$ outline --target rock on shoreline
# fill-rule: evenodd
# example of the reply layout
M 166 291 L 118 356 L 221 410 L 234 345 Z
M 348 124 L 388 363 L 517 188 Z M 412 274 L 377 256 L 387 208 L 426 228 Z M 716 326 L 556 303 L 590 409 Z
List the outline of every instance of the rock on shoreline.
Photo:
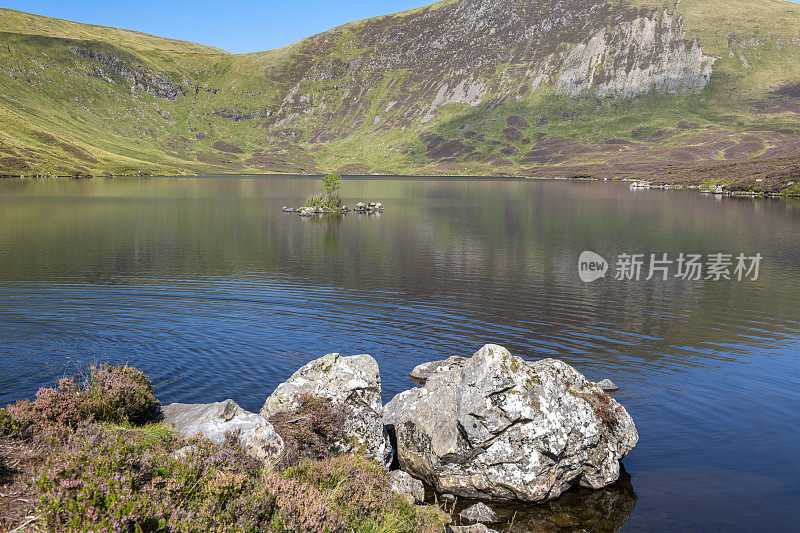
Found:
M 480 523 L 494 523 L 498 522 L 498 516 L 492 509 L 483 503 L 480 502 L 458 513 L 460 517 L 471 522 Z
M 448 370 L 463 366 L 468 359 L 460 356 L 453 356 L 445 360 L 433 361 L 424 363 L 417 366 L 411 371 L 410 376 L 414 379 L 423 382 L 427 380 L 434 372 L 441 370 Z
M 616 482 L 620 474 L 620 460 L 637 444 L 638 434 L 628 411 L 602 390 L 614 384 L 592 382 L 566 363 L 553 359 L 529 361 L 511 355 L 503 346 L 488 344 L 469 358 L 455 357 L 418 366 L 412 375 L 426 384 L 396 395 L 385 407 L 381 402 L 381 383 L 378 365 L 373 357 L 367 354 L 344 357 L 335 352 L 305 364 L 268 397 L 259 414 L 245 412 L 233 400 L 211 404 L 172 404 L 162 408 L 164 422 L 174 424 L 177 431 L 190 436 L 200 433 L 215 442 L 222 442 L 226 431 L 241 430 L 240 439 L 249 453 L 266 463 L 274 463 L 282 455 L 285 445 L 268 420 L 277 413 L 296 410 L 304 396 L 310 395 L 346 405 L 350 417 L 340 451 L 363 454 L 389 467 L 395 452 L 401 470 L 391 473 L 391 488 L 416 504 L 424 499 L 424 482 L 441 494 L 479 500 L 539 502 L 555 498 L 574 485 L 597 489 Z
M 250 455 L 267 464 L 276 462 L 284 451 L 284 442 L 271 425 L 263 416 L 246 411 L 229 399 L 222 402 L 207 404 L 187 404 L 175 403 L 161 407 L 162 422 L 173 425 L 176 431 L 187 437 L 193 437 L 199 434 L 217 444 L 224 442 L 226 432 L 240 431 L 239 439 L 243 447 Z
M 491 500 L 517 500 L 535 502 L 554 498 L 575 484 L 596 489 L 615 482 L 620 474 L 619 462 L 636 444 L 638 437 L 633 421 L 625 409 L 572 367 L 553 358 L 530 362 L 513 356 L 502 346 L 486 345 L 461 367 L 433 372 L 424 386 L 401 393 L 385 406 L 385 422 L 394 431 L 400 468 L 431 485 L 438 491 L 468 498 Z
M 425 489 L 423 483 L 402 470 L 395 470 L 390 473 L 390 484 L 391 490 L 404 496 L 413 504 L 418 504 L 424 502 L 425 496 Z
M 383 408 L 381 396 L 381 383 L 378 364 L 372 356 L 366 354 L 344 357 L 337 353 L 333 353 L 307 363 L 277 388 L 267 399 L 259 414 L 267 419 L 282 411 L 290 411 L 298 408 L 301 395 L 308 394 L 337 402 L 341 402 L 350 410 L 350 424 L 345 429 L 346 442 L 342 443 L 341 451 L 361 453 L 387 465 L 391 463 L 392 451 L 383 421 Z
M 610 392 L 614 392 L 619 390 L 619 387 L 613 382 L 609 379 L 604 379 L 596 383 L 603 391 Z

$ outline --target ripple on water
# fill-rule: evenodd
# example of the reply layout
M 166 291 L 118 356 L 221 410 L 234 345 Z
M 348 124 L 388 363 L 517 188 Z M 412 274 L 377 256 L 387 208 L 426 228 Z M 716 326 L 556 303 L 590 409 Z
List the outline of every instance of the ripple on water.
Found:
M 486 342 L 497 342 L 524 358 L 560 357 L 594 379 L 611 378 L 623 388 L 616 395 L 632 414 L 640 431 L 640 445 L 624 460 L 632 481 L 591 497 L 577 493 L 526 514 L 536 523 L 568 518 L 590 529 L 741 529 L 782 529 L 800 497 L 800 472 L 795 455 L 800 399 L 800 242 L 800 211 L 787 209 L 784 202 L 709 202 L 697 194 L 635 195 L 619 184 L 474 180 L 346 180 L 342 192 L 347 202 L 374 197 L 388 206 L 383 216 L 304 221 L 280 212 L 280 205 L 299 203 L 317 184 L 307 179 L 172 179 L 137 180 L 37 181 L 0 182 L 0 213 L 5 225 L 0 240 L 0 404 L 31 395 L 40 387 L 92 360 L 131 362 L 151 374 L 163 401 L 205 402 L 231 397 L 248 409 L 256 411 L 273 388 L 308 360 L 328 352 L 371 353 L 380 361 L 385 400 L 414 385 L 406 374 L 419 363 L 452 355 L 469 355 Z M 761 253 L 765 258 L 759 282 L 600 281 L 586 286 L 577 278 L 577 257 L 587 249 L 611 258 L 620 253 Z M 592 511 L 611 509 L 607 522 L 592 521 Z

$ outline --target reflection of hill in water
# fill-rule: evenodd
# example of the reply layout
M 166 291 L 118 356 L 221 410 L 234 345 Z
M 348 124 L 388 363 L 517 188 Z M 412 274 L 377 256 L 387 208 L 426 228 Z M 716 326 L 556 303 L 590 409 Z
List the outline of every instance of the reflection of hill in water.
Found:
M 603 340 L 613 332 L 658 351 L 703 339 L 715 343 L 743 340 L 753 333 L 751 323 L 773 334 L 795 333 L 786 322 L 796 323 L 794 304 L 800 293 L 795 273 L 800 269 L 800 256 L 795 237 L 800 231 L 800 212 L 792 202 L 768 200 L 716 200 L 691 192 L 664 191 L 632 192 L 618 184 L 493 181 L 372 179 L 345 181 L 342 192 L 347 202 L 378 200 L 388 205 L 383 217 L 349 216 L 306 221 L 279 211 L 282 204 L 295 205 L 320 185 L 316 179 L 169 178 L 65 181 L 4 181 L 0 198 L 0 221 L 6 229 L 0 237 L 2 280 L 38 280 L 70 278 L 93 284 L 140 283 L 158 286 L 201 277 L 227 284 L 230 277 L 245 274 L 255 287 L 266 286 L 275 275 L 356 291 L 389 291 L 406 301 L 425 300 L 471 320 L 503 324 L 511 330 L 535 332 L 545 353 L 555 343 L 574 352 L 614 350 Z M 631 283 L 604 281 L 585 286 L 576 278 L 577 255 L 588 248 L 612 261 L 619 253 L 763 253 L 765 261 L 759 285 L 736 283 L 690 283 L 678 280 Z
M 495 530 L 513 533 L 555 533 L 578 532 L 607 533 L 619 531 L 629 519 L 635 507 L 637 498 L 631 483 L 631 476 L 623 469 L 620 480 L 612 486 L 600 490 L 574 489 L 565 493 L 557 499 L 536 505 L 520 505 L 516 504 L 492 505 L 503 523 L 492 525 Z M 457 503 L 456 512 L 459 512 L 473 503 L 465 501 Z

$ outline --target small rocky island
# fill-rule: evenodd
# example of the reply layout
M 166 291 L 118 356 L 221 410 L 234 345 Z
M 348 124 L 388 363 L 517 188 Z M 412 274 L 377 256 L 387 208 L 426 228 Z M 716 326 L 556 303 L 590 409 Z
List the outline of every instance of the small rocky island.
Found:
M 344 204 L 338 193 L 341 183 L 341 176 L 337 174 L 327 174 L 322 178 L 323 184 L 323 191 L 308 196 L 303 206 L 298 208 L 282 207 L 283 213 L 297 213 L 301 216 L 306 217 L 319 216 L 327 214 L 345 214 L 352 211 L 357 213 L 368 214 L 373 214 L 382 213 L 384 209 L 383 203 L 377 202 L 358 202 L 352 210 Z
M 470 357 L 460 357 L 427 364 L 413 372 L 425 384 L 401 393 L 383 406 L 381 399 L 381 380 L 378 364 L 371 355 L 341 356 L 335 352 L 305 364 L 267 398 L 259 414 L 245 412 L 231 400 L 209 405 L 172 404 L 162 408 L 165 423 L 172 423 L 177 431 L 189 437 L 199 433 L 216 442 L 223 440 L 226 432 L 237 430 L 242 444 L 251 455 L 268 465 L 278 464 L 287 452 L 287 444 L 273 425 L 286 426 L 279 414 L 298 410 L 311 396 L 345 407 L 348 415 L 337 443 L 340 452 L 364 455 L 390 469 L 391 488 L 415 504 L 423 503 L 427 486 L 443 501 L 457 497 L 486 502 L 461 512 L 473 521 L 492 523 L 492 502 L 540 502 L 553 499 L 574 486 L 598 489 L 616 482 L 620 475 L 620 461 L 637 444 L 638 434 L 630 414 L 598 385 L 570 366 L 556 359 L 529 361 L 512 355 L 502 346 L 488 344 Z
M 351 212 L 366 214 L 372 214 L 381 213 L 385 210 L 383 204 L 379 202 L 369 202 L 371 203 L 358 202 L 353 209 L 343 205 L 335 209 L 324 207 L 306 207 L 292 208 L 285 206 L 281 207 L 284 213 L 296 213 L 304 217 L 308 217 L 329 214 L 345 214 Z

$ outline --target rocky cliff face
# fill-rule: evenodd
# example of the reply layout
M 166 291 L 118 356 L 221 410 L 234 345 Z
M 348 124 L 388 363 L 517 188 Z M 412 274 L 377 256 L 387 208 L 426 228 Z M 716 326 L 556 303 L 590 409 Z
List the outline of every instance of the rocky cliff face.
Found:
M 368 109 L 347 103 L 382 98 L 377 108 L 384 111 L 373 118 L 374 125 L 385 124 L 386 119 L 397 125 L 429 124 L 436 116 L 436 110 L 447 104 L 465 104 L 472 107 L 489 102 L 504 101 L 521 102 L 538 91 L 569 97 L 631 98 L 651 94 L 700 93 L 711 77 L 715 58 L 705 53 L 698 42 L 687 37 L 681 16 L 657 10 L 643 16 L 636 10 L 600 1 L 552 0 L 517 1 L 463 0 L 405 15 L 390 16 L 327 32 L 302 43 L 305 54 L 320 57 L 330 56 L 346 37 L 355 53 L 348 60 L 310 62 L 285 97 L 288 104 L 303 100 L 302 112 L 310 115 L 332 113 L 331 100 L 339 104 L 334 112 L 351 116 L 354 122 L 366 123 Z M 341 79 L 335 91 L 347 95 L 340 99 L 312 94 L 315 81 Z M 276 115 L 276 124 L 282 127 L 295 108 Z M 383 95 L 373 95 L 388 77 L 394 81 Z M 330 132 L 316 131 L 310 137 L 323 137 Z
M 174 100 L 178 97 L 186 94 L 186 90 L 180 85 L 161 72 L 154 72 L 148 68 L 135 65 L 135 58 L 124 58 L 117 54 L 104 54 L 94 49 L 85 49 L 74 47 L 69 47 L 70 52 L 82 58 L 89 58 L 96 61 L 100 64 L 95 66 L 88 75 L 98 77 L 109 83 L 116 83 L 129 87 L 132 92 L 138 90 L 143 91 L 157 98 L 163 98 Z
M 550 80 L 556 79 L 555 85 L 558 93 L 575 97 L 594 92 L 598 97 L 626 97 L 630 98 L 653 93 L 699 93 L 704 89 L 711 77 L 715 58 L 704 53 L 700 45 L 695 41 L 687 40 L 682 21 L 664 12 L 659 17 L 641 17 L 618 24 L 609 33 L 604 27 L 586 41 L 573 45 L 562 59 L 557 72 L 543 73 Z

